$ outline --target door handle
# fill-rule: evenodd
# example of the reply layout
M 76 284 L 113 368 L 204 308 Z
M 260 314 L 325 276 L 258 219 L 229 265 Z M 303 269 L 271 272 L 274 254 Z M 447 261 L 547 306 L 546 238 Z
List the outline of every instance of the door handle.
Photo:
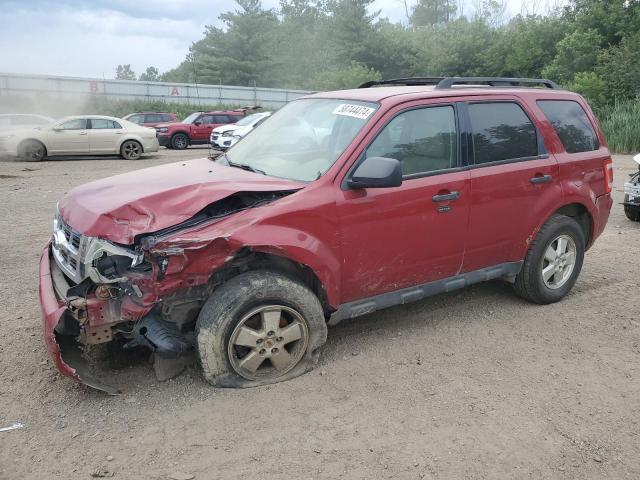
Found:
M 552 175 L 547 174 L 540 176 L 536 176 L 530 179 L 531 184 L 540 184 L 549 182 L 553 179 Z
M 79 135 L 86 135 L 89 133 L 87 132 L 79 132 Z
M 434 195 L 432 198 L 433 202 L 440 203 L 438 202 L 454 201 L 460 198 L 460 193 L 456 191 L 450 193 Z

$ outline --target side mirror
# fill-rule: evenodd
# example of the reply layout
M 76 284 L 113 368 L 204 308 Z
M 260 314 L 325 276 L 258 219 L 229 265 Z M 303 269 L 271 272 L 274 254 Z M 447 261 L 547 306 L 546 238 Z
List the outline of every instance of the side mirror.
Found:
M 195 122 L 194 120 L 194 125 L 198 126 L 202 125 L 202 122 L 200 120 L 196 120 Z
M 384 188 L 397 187 L 402 184 L 402 169 L 399 161 L 395 159 L 383 157 L 368 157 L 355 170 L 347 182 L 348 186 L 353 189 L 370 188 Z
M 56 132 L 59 132 L 63 130 L 63 128 L 59 126 L 55 126 L 57 127 L 53 127 L 52 130 Z

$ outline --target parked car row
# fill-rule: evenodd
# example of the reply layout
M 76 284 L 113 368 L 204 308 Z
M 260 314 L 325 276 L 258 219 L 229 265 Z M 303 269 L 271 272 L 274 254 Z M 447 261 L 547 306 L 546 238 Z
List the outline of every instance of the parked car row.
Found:
M 180 122 L 176 114 L 165 112 L 135 112 L 121 118 L 102 116 L 72 116 L 57 120 L 45 116 L 33 114 L 0 114 L 0 156 L 15 157 L 25 161 L 39 161 L 47 157 L 77 155 L 119 155 L 126 159 L 138 159 L 144 154 L 158 151 L 159 146 L 181 150 L 193 145 L 210 144 L 215 148 L 226 150 L 268 117 L 270 112 L 256 113 L 247 117 L 246 113 L 256 107 L 245 107 L 238 110 L 194 112 Z M 216 135 L 215 139 L 221 138 L 220 142 L 214 142 L 214 131 L 224 135 Z

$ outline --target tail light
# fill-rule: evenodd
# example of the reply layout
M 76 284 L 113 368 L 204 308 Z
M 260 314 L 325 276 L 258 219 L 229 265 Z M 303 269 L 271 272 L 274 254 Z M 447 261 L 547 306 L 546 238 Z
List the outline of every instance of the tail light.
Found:
M 613 166 L 611 158 L 607 158 L 604 162 L 605 189 L 607 194 L 612 191 L 613 183 Z

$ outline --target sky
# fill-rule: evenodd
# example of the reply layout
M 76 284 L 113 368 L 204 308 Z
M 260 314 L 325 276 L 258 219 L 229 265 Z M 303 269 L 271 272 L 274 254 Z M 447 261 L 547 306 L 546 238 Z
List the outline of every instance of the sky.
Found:
M 162 72 L 177 66 L 184 58 L 191 44 L 202 37 L 205 25 L 218 25 L 219 14 L 234 8 L 234 0 L 171 0 L 167 1 L 147 0 L 0 0 L 0 72 L 113 78 L 117 64 L 130 64 L 138 75 L 151 65 L 155 66 Z M 402 0 L 376 0 L 373 10 L 381 10 L 381 17 L 387 17 L 394 21 L 404 20 L 404 9 Z M 509 13 L 519 13 L 522 0 L 507 0 Z M 263 7 L 277 7 L 279 0 L 263 0 Z M 532 0 L 545 3 L 551 0 Z

